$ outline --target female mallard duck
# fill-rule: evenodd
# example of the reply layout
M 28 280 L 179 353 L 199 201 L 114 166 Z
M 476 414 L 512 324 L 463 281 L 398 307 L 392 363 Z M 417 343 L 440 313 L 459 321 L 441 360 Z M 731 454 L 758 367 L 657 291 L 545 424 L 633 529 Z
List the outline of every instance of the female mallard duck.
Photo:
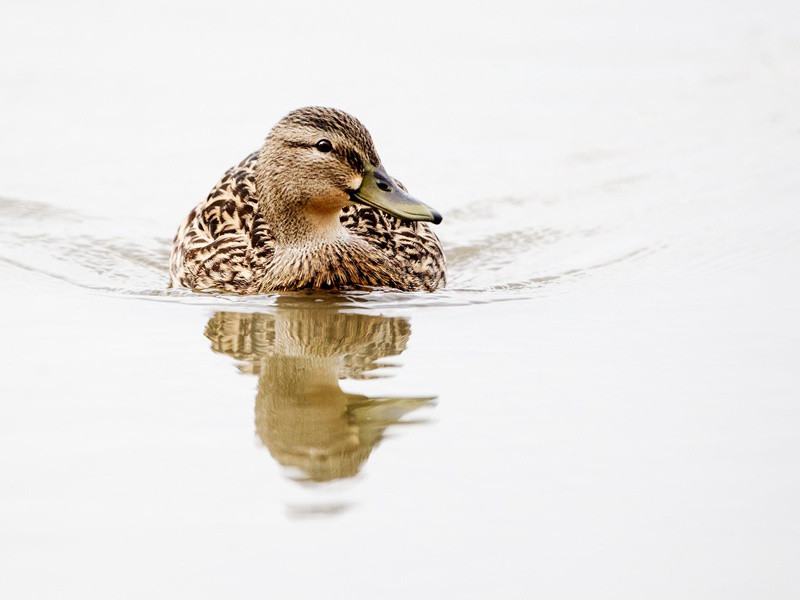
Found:
M 170 261 L 171 285 L 204 291 L 221 291 L 245 294 L 304 289 L 346 289 L 388 287 L 406 291 L 433 290 L 445 283 L 445 260 L 438 238 L 424 221 L 440 223 L 439 213 L 409 195 L 400 183 L 392 179 L 382 166 L 369 132 L 357 119 L 340 110 L 312 106 L 290 112 L 271 130 L 262 148 L 228 171 L 203 202 L 193 209 L 179 229 L 173 243 Z

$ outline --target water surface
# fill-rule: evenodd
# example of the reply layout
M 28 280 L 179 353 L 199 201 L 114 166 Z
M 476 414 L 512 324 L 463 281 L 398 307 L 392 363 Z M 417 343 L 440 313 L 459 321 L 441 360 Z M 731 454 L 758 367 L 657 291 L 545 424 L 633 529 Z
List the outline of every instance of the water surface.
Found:
M 276 15 L 274 7 L 237 3 L 225 8 L 140 3 L 137 7 L 17 5 L 3 24 L 0 111 L 0 322 L 4 343 L 0 434 L 2 596 L 17 598 L 420 597 L 787 598 L 798 589 L 800 426 L 800 233 L 800 169 L 800 50 L 797 7 L 790 2 L 645 5 L 624 2 L 546 7 L 498 6 L 474 13 L 407 6 L 384 12 L 406 43 L 390 43 L 358 2 L 336 10 L 312 3 Z M 242 298 L 166 289 L 168 249 L 177 224 L 224 170 L 248 154 L 282 113 L 311 102 L 341 106 L 365 120 L 390 171 L 446 216 L 438 230 L 449 262 L 449 285 L 436 293 L 281 294 Z M 341 56 L 358 56 L 363 73 L 391 73 L 397 84 L 388 91 L 342 76 Z M 359 29 L 333 52 L 319 50 L 332 25 Z M 247 94 L 233 93 L 220 79 L 246 83 Z M 297 45 L 297 30 L 316 42 Z

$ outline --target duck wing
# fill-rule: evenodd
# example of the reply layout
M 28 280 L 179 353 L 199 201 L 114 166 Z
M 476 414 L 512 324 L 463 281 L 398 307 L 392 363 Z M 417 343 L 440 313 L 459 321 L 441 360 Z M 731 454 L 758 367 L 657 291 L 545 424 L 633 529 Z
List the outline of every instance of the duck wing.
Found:
M 171 285 L 197 290 L 253 293 L 257 291 L 264 268 L 274 251 L 274 242 L 268 227 L 256 210 L 257 204 L 255 169 L 258 153 L 255 152 L 226 172 L 204 201 L 193 209 L 179 229 L 173 243 L 170 264 Z

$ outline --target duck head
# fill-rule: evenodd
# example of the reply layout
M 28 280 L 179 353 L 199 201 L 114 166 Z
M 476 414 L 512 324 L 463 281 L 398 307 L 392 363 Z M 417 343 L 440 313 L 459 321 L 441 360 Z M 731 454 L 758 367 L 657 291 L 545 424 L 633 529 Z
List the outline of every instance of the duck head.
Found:
M 442 219 L 438 212 L 413 197 L 389 175 L 380 160 L 369 132 L 356 118 L 340 110 L 323 107 L 306 107 L 291 112 L 278 122 L 269 133 L 259 155 L 257 173 L 260 208 L 270 222 L 280 222 L 280 230 L 290 236 L 301 228 L 315 234 L 337 226 L 339 210 L 350 204 L 365 204 L 405 220 L 439 223 Z

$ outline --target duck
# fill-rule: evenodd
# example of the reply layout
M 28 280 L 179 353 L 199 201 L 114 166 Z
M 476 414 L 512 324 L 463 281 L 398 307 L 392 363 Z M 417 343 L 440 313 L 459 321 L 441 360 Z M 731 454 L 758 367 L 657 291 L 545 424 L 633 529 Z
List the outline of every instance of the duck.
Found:
M 402 183 L 390 176 L 381 161 L 369 132 L 358 119 L 339 109 L 311 105 L 288 113 L 270 130 L 261 148 L 227 171 L 203 201 L 193 208 L 177 230 L 170 253 L 170 286 L 201 292 L 233 293 L 242 295 L 304 290 L 338 290 L 389 289 L 403 291 L 433 291 L 446 284 L 446 264 L 442 245 L 430 225 L 443 221 L 439 212 L 413 197 Z

